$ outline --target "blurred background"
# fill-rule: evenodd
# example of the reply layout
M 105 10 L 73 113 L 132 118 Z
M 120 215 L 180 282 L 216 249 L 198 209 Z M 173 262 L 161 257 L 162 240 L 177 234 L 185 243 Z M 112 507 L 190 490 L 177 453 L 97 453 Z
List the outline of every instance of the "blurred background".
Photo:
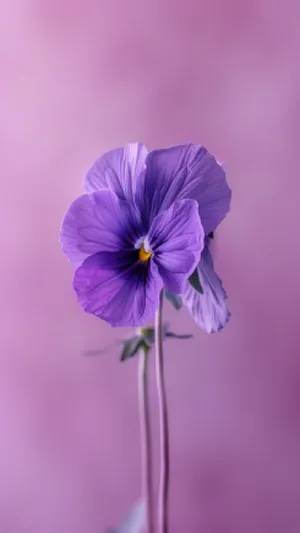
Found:
M 233 193 L 232 211 L 217 232 L 214 247 L 216 267 L 228 292 L 232 319 L 222 333 L 210 336 L 198 329 L 184 310 L 178 314 L 166 303 L 166 316 L 177 333 L 193 333 L 193 340 L 166 343 L 165 352 L 171 431 L 171 533 L 300 533 L 300 436 L 299 219 L 299 137 L 300 131 L 299 2 L 295 0 L 148 0 L 3 0 L 0 17 L 0 102 L 1 264 L 0 293 L 0 533 L 102 533 L 107 526 L 116 525 L 140 493 L 140 458 L 136 376 L 137 360 L 119 364 L 119 346 L 96 358 L 83 357 L 82 350 L 99 349 L 129 333 L 113 329 L 81 311 L 71 289 L 72 269 L 60 250 L 58 239 L 60 223 L 67 206 L 81 193 L 83 173 L 102 152 L 138 139 L 151 149 L 190 141 L 205 145 L 225 166 Z M 151 404 L 155 444 L 157 407 L 151 359 Z

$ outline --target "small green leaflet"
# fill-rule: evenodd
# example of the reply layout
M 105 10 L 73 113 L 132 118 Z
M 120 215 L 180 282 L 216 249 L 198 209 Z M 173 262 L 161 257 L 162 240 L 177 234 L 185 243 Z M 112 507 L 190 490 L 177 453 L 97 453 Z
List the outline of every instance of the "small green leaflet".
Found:
M 189 339 L 193 337 L 193 335 L 191 334 L 176 334 L 172 332 L 167 332 L 166 335 L 166 337 L 180 339 Z
M 155 329 L 150 327 L 151 328 L 141 328 L 139 334 L 131 338 L 122 341 L 123 347 L 120 359 L 122 362 L 127 360 L 131 358 L 137 354 L 139 350 L 143 350 L 150 351 L 155 342 Z M 188 334 L 177 334 L 172 332 L 167 329 L 167 325 L 165 323 L 163 330 L 163 340 L 170 338 L 183 340 L 192 338 L 192 335 Z
M 130 358 L 137 354 L 137 353 L 141 348 L 145 349 L 146 348 L 147 350 L 148 346 L 145 344 L 144 339 L 140 336 L 136 336 L 124 341 L 123 342 L 123 349 L 120 357 L 121 361 L 125 361 Z
M 203 294 L 203 290 L 200 281 L 197 267 L 192 274 L 188 279 L 189 282 L 196 291 L 202 294 Z

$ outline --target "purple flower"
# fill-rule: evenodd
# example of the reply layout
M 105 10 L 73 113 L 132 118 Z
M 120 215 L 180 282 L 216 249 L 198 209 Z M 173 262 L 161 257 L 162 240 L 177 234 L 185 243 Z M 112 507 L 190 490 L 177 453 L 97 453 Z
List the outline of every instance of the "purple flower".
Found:
M 192 313 L 199 313 L 199 304 L 195 304 L 195 295 L 189 292 L 188 278 L 199 264 L 200 271 L 199 278 L 210 291 L 213 286 L 210 273 L 202 274 L 202 260 L 213 270 L 206 256 L 200 259 L 205 236 L 214 230 L 228 212 L 231 194 L 222 168 L 204 148 L 196 145 L 185 145 L 149 152 L 140 144 L 134 143 L 107 153 L 98 159 L 87 174 L 84 185 L 86 194 L 75 200 L 66 214 L 61 229 L 62 248 L 76 269 L 73 284 L 79 302 L 85 311 L 92 313 L 114 326 L 139 326 L 152 319 L 158 306 L 159 294 L 163 287 L 176 294 L 182 294 L 185 303 Z M 207 297 L 203 309 L 209 310 L 210 302 Z

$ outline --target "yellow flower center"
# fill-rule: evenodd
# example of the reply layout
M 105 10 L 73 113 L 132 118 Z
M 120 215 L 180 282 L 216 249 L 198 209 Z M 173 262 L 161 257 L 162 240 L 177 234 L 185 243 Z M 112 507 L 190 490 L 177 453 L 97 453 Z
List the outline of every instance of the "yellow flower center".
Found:
M 152 254 L 152 252 L 147 252 L 144 247 L 143 244 L 142 246 L 139 250 L 138 255 L 139 253 L 139 261 L 145 262 L 148 261 L 148 260 Z

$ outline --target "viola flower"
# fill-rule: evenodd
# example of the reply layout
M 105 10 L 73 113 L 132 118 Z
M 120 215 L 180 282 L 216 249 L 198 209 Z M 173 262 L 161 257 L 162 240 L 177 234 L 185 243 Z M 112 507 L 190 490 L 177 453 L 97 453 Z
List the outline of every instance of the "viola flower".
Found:
M 101 318 L 114 326 L 140 326 L 152 319 L 158 306 L 160 291 L 165 288 L 172 293 L 183 295 L 183 300 L 190 309 L 199 312 L 198 306 L 189 304 L 188 279 L 199 264 L 205 236 L 214 230 L 228 212 L 231 194 L 222 168 L 205 148 L 195 145 L 185 145 L 149 152 L 140 143 L 133 143 L 121 148 L 110 151 L 98 159 L 87 174 L 84 186 L 86 192 L 71 205 L 63 221 L 60 236 L 63 250 L 75 268 L 73 286 L 80 304 L 84 310 Z
M 145 166 L 144 149 L 139 145 L 130 145 L 124 150 L 113 151 L 95 164 L 98 171 L 93 170 L 88 174 L 86 184 L 87 193 L 77 199 L 70 207 L 63 221 L 61 232 L 61 240 L 64 251 L 76 269 L 73 284 L 79 302 L 85 311 L 92 313 L 114 326 L 133 326 L 142 325 L 152 319 L 158 306 L 160 292 L 164 286 L 175 293 L 182 293 L 187 279 L 199 261 L 204 242 L 204 233 L 198 212 L 198 206 L 196 200 L 175 197 L 160 209 L 165 200 L 164 190 L 157 194 L 150 205 L 148 194 L 141 189 L 147 176 L 143 171 Z M 107 188 L 103 189 L 103 182 Z

